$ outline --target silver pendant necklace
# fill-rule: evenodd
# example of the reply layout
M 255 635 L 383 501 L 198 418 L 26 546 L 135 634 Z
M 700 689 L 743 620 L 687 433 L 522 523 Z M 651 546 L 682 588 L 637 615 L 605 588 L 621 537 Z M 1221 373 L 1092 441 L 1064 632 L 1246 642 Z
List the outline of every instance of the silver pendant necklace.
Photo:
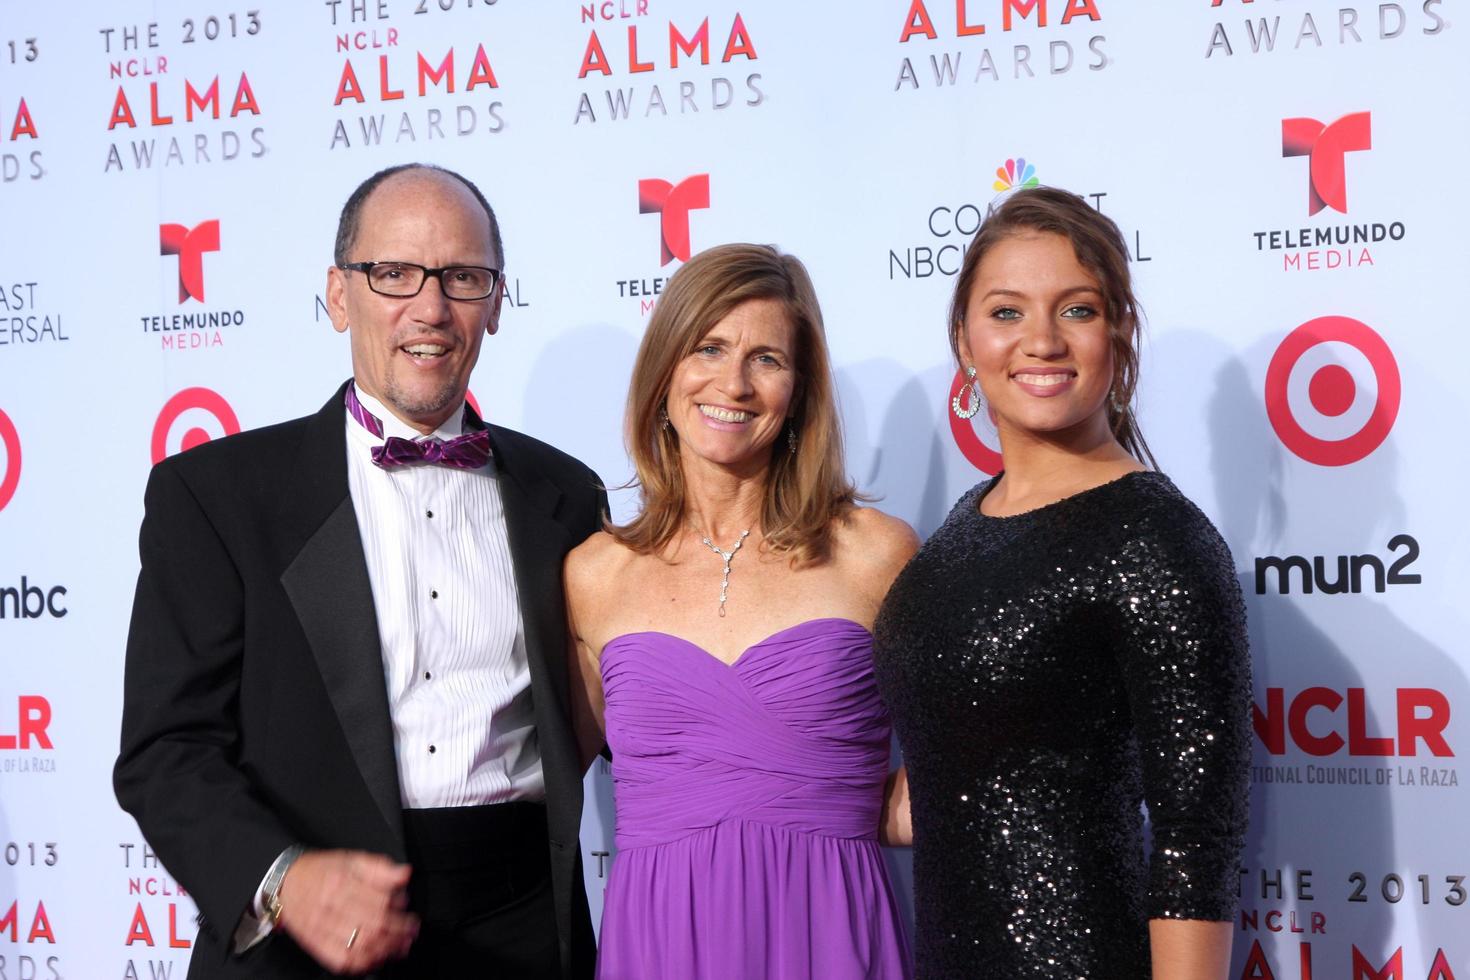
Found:
M 711 550 L 723 560 L 723 576 L 720 592 L 718 613 L 720 617 L 726 617 L 726 606 L 729 579 L 732 559 L 741 548 L 745 539 L 750 534 L 750 529 L 744 529 L 730 551 L 722 550 L 712 542 L 708 536 L 701 536 L 702 543 Z

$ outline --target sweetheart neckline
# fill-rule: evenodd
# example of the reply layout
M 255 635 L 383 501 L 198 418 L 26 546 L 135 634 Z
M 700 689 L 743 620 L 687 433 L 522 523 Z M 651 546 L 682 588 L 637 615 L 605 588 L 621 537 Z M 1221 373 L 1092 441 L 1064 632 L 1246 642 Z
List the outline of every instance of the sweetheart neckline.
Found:
M 643 630 L 620 634 L 607 641 L 604 645 L 598 659 L 600 666 L 604 660 L 608 649 L 619 641 L 641 636 L 660 636 L 667 637 L 696 650 L 715 663 L 726 668 L 733 669 L 745 661 L 751 652 L 784 635 L 803 627 L 821 623 L 841 623 L 856 627 L 872 639 L 872 631 L 861 623 L 846 617 L 818 617 L 799 622 L 778 630 L 745 647 L 733 661 L 724 661 L 702 645 L 679 635 L 659 630 Z

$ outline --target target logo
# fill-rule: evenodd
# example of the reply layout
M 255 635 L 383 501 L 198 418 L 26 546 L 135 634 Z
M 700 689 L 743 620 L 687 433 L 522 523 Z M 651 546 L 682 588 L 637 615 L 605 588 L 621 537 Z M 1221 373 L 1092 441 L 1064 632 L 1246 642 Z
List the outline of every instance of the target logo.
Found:
M 18 486 L 21 469 L 21 448 L 17 429 L 4 411 L 0 409 L 0 510 L 3 510 L 13 497 Z
M 690 210 L 710 208 L 709 174 L 697 174 L 684 179 L 676 185 L 661 179 L 644 179 L 639 181 L 638 189 L 640 214 L 657 213 L 661 216 L 660 265 L 667 265 L 676 258 L 687 262 L 691 255 Z
M 181 391 L 168 400 L 161 411 L 153 429 L 151 443 L 152 462 L 156 464 L 171 455 L 188 450 L 222 436 L 237 434 L 241 428 L 236 415 L 229 403 L 215 391 L 201 387 L 191 387 Z
M 15 487 L 21 485 L 21 433 L 16 432 L 15 425 L 4 411 L 0 411 L 0 510 L 4 510 L 4 505 L 9 504 L 10 498 L 15 497 Z
M 1396 361 L 1386 342 L 1366 324 L 1345 316 L 1326 316 L 1307 321 L 1286 336 L 1271 359 L 1265 382 L 1265 405 L 1271 424 L 1285 446 L 1305 461 L 1324 466 L 1346 466 L 1367 457 L 1385 441 L 1395 422 L 1401 399 L 1401 381 Z
M 951 400 L 959 394 L 966 381 L 964 371 L 956 369 L 943 410 L 948 419 L 951 433 L 957 446 L 968 461 L 979 470 L 991 476 L 997 475 L 1003 467 L 994 417 L 988 405 L 985 411 L 968 420 L 959 418 L 950 409 Z M 966 393 L 964 400 L 967 405 L 974 393 Z

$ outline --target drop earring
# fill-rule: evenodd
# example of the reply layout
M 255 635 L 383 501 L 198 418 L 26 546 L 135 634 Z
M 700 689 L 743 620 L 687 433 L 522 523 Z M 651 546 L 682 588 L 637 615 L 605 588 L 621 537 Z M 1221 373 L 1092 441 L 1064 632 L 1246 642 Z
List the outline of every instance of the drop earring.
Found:
M 1115 415 L 1122 415 L 1128 406 L 1126 401 L 1120 397 L 1119 385 L 1115 385 L 1110 388 L 1108 399 L 1108 403 Z
M 951 407 L 955 416 L 963 420 L 968 420 L 978 414 L 983 403 L 983 399 L 979 384 L 975 379 L 977 372 L 975 366 L 967 366 L 966 371 L 967 381 L 954 396 L 951 403 Z M 968 407 L 963 404 L 966 391 L 970 393 Z

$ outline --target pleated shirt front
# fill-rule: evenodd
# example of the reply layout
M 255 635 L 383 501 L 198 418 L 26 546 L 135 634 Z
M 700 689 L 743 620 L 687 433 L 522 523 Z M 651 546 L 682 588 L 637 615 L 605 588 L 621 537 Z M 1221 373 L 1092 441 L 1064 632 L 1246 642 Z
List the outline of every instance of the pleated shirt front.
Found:
M 348 452 L 348 477 L 373 593 L 404 808 L 455 806 L 544 798 L 544 781 L 536 738 L 524 628 L 506 528 L 504 508 L 494 461 L 474 471 L 427 464 L 384 469 L 372 463 L 371 449 L 383 442 L 344 411 Z M 359 388 L 359 402 L 382 422 L 385 437 L 424 438 Z M 462 434 L 464 412 L 458 409 L 433 435 L 446 440 Z

